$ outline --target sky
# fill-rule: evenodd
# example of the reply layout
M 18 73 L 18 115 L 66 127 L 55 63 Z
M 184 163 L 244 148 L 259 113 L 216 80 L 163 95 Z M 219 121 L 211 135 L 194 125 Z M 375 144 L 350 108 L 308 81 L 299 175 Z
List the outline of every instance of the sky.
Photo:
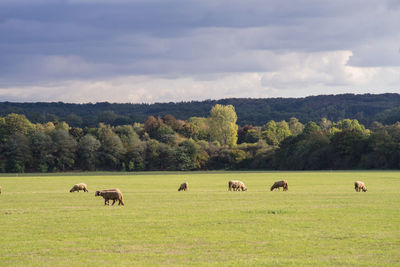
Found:
M 211 99 L 238 98 L 302 97 L 313 95 L 351 93 L 357 94 L 372 93 L 400 93 L 400 0 L 290 0 L 284 1 L 266 0 L 54 0 L 0 0 L 0 101 L 23 102 L 44 102 L 93 103 L 97 102 L 130 103 L 174 102 Z

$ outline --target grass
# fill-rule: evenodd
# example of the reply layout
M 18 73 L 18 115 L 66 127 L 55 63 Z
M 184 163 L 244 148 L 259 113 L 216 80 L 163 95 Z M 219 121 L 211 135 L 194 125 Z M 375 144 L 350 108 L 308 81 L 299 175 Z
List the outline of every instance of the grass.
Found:
M 0 185 L 4 188 L 0 197 L 0 266 L 45 266 L 54 265 L 58 266 L 112 264 L 119 266 L 189 265 L 226 266 L 261 266 L 265 265 L 298 266 L 335 266 L 339 265 L 364 266 L 400 266 L 400 172 L 395 171 L 343 172 L 170 172 L 122 174 L 116 173 L 72 173 L 65 175 L 24 176 L 4 175 L 0 177 Z M 94 190 L 119 187 L 124 195 L 126 206 L 105 206 L 102 198 L 94 197 Z M 248 192 L 227 192 L 228 179 L 241 179 L 248 188 Z M 273 182 L 284 177 L 289 182 L 289 191 L 268 191 Z M 72 185 L 81 182 L 88 183 L 89 193 L 68 193 Z M 367 193 L 355 193 L 353 184 L 356 179 L 364 181 L 368 189 Z M 189 181 L 189 192 L 178 192 L 177 189 L 182 181 Z

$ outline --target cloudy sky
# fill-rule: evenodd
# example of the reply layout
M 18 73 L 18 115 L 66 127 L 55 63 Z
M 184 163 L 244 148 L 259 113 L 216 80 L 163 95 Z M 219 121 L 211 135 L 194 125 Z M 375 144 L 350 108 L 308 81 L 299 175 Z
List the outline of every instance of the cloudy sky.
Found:
M 79 103 L 98 102 L 145 103 L 229 98 L 234 97 L 299 97 L 319 94 L 400 92 L 400 0 L 293 0 L 289 1 L 263 0 L 45 0 L 0 0 L 0 101 L 27 102 L 46 101 L 58 101 Z

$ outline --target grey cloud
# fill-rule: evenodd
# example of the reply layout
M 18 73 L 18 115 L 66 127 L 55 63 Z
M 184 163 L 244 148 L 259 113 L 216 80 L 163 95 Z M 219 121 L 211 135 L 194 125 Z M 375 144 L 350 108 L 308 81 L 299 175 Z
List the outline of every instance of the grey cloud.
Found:
M 281 59 L 291 53 L 313 53 L 335 51 L 352 51 L 353 55 L 346 64 L 357 66 L 400 66 L 399 55 L 395 42 L 399 40 L 400 11 L 398 1 L 358 0 L 319 1 L 315 0 L 275 1 L 252 0 L 248 1 L 208 0 L 186 1 L 172 0 L 132 1 L 78 0 L 16 0 L 0 2 L 0 62 L 0 86 L 24 84 L 36 84 L 68 80 L 105 78 L 120 75 L 151 75 L 170 78 L 174 77 L 207 76 L 217 73 L 278 72 L 288 63 Z

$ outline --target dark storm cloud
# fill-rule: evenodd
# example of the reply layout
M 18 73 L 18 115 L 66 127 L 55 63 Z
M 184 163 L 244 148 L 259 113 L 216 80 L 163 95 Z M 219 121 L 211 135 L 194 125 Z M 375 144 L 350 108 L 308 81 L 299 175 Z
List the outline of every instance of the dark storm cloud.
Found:
M 285 55 L 340 51 L 351 51 L 352 55 L 348 60 L 349 65 L 379 67 L 400 65 L 400 34 L 398 30 L 400 23 L 400 1 L 358 0 L 319 1 L 313 0 L 273 1 L 260 0 L 238 1 L 200 0 L 196 1 L 160 0 L 119 0 L 115 1 L 89 0 L 0 0 L 0 88 L 26 84 L 34 85 L 46 82 L 102 78 L 129 75 L 151 75 L 167 78 L 209 75 L 221 73 L 272 72 L 287 68 L 292 63 Z

